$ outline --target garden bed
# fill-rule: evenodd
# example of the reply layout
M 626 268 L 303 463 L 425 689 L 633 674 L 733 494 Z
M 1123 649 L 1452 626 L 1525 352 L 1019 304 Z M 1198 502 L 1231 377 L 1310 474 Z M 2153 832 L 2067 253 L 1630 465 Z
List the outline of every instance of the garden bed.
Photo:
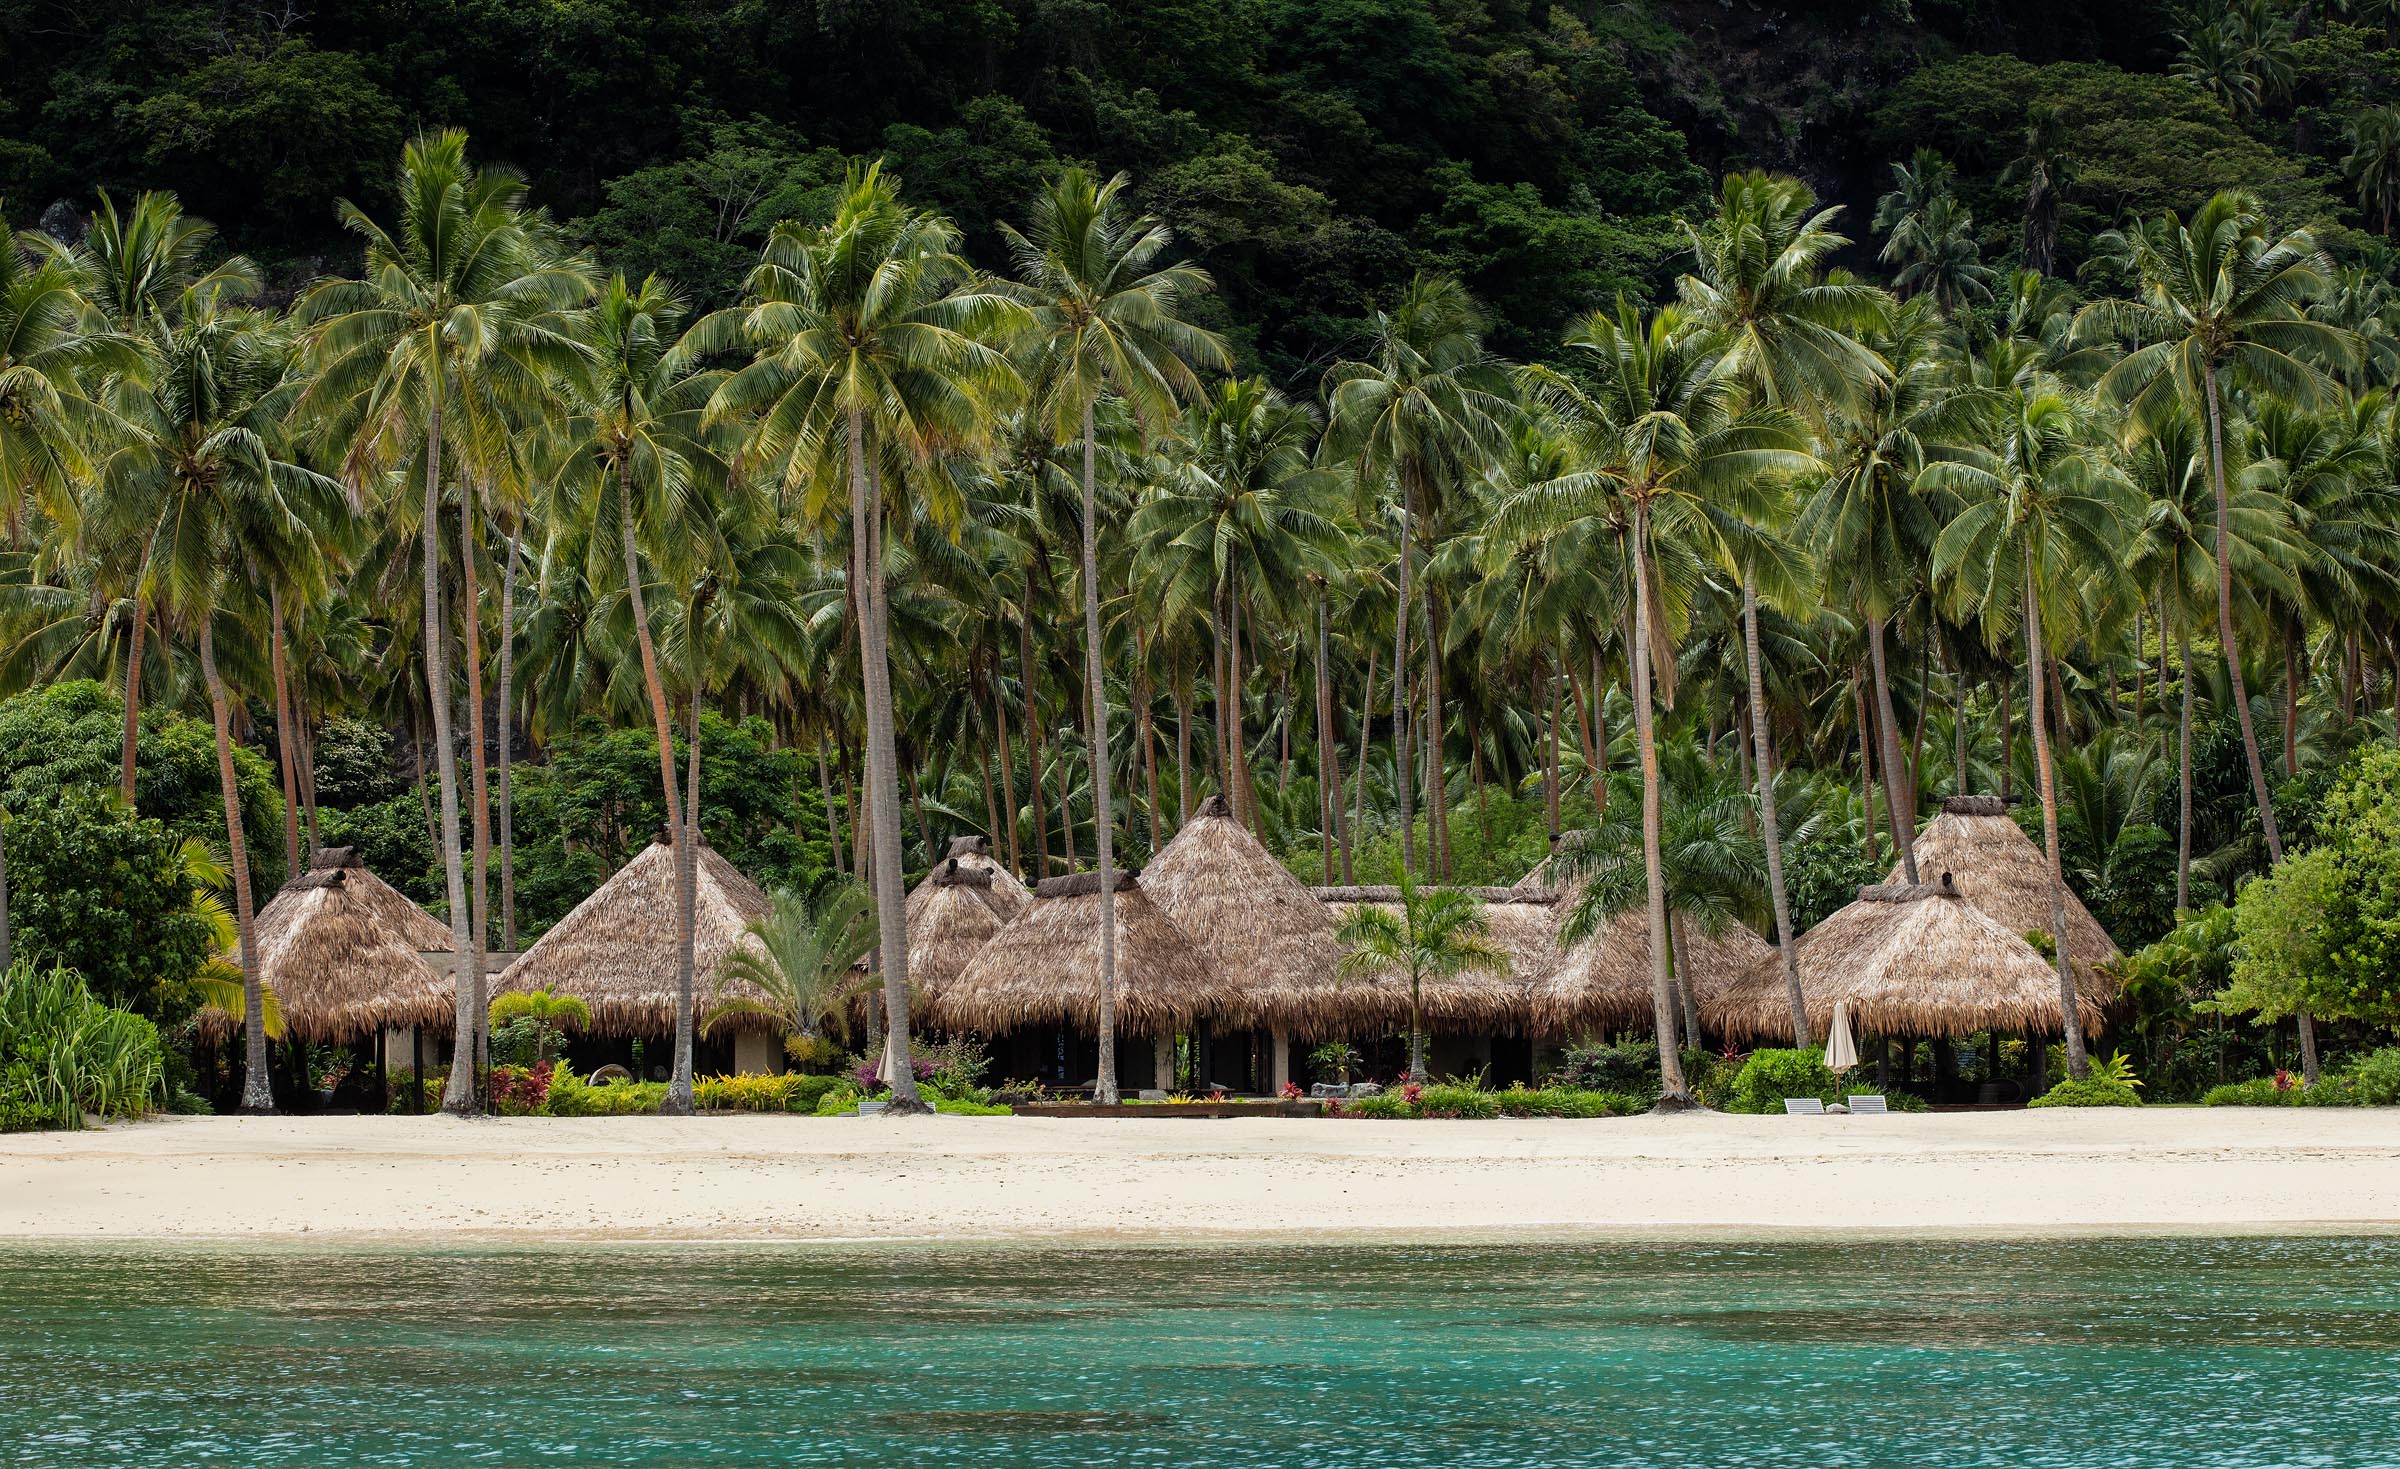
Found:
M 1325 1104 L 1320 1100 L 1246 1100 L 1101 1104 L 1078 1102 L 1014 1103 L 1012 1110 L 1020 1116 L 1091 1118 L 1112 1117 L 1234 1118 L 1255 1116 L 1314 1117 L 1325 1115 Z

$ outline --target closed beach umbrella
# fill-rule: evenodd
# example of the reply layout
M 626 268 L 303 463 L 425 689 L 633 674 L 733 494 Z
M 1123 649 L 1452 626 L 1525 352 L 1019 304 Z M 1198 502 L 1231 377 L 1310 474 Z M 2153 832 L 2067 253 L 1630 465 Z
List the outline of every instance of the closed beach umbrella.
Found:
M 1826 1066 L 1838 1075 L 1859 1065 L 1859 1057 L 1852 1032 L 1849 1013 L 1849 1000 L 1844 998 L 1837 1001 L 1830 1024 L 1825 1055 Z

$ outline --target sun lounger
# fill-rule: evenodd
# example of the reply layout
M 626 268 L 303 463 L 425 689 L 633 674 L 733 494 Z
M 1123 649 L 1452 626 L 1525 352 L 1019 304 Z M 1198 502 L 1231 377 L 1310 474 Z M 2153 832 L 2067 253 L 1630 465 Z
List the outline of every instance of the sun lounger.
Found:
M 1794 1098 L 1788 1097 L 1782 1100 L 1786 1115 L 1805 1116 L 1825 1116 L 1825 1105 L 1821 1099 L 1810 1097 Z
M 1883 1095 L 1853 1095 L 1848 1098 L 1849 1111 L 1854 1115 L 1884 1115 L 1888 1113 L 1887 1100 Z

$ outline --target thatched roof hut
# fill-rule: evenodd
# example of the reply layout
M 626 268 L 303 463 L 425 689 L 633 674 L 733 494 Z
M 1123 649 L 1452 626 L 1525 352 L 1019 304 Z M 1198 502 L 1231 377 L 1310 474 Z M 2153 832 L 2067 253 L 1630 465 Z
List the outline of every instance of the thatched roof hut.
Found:
M 2015 934 L 2053 929 L 2048 862 L 2043 850 L 2009 817 L 2006 803 L 1993 796 L 1946 798 L 1941 814 L 1914 839 L 1919 878 L 1931 884 L 1947 871 L 1966 900 Z M 2119 948 L 2069 886 L 2064 895 L 2069 933 L 2069 960 L 2080 990 L 2100 994 L 2113 993 L 2113 983 L 2095 973 L 2098 964 L 2122 956 Z M 1902 883 L 1905 871 L 1896 865 L 1886 883 Z
M 1946 875 L 1944 881 L 1914 886 L 1888 884 L 1861 888 L 1858 898 L 1798 939 L 1796 953 L 1807 1016 L 1815 1035 L 1825 1035 L 1836 1002 L 1847 998 L 1854 1023 L 1867 1032 L 1901 1036 L 1962 1035 L 1989 1028 L 2053 1033 L 2062 1029 L 2057 971 L 2019 935 L 1975 907 Z M 1789 1043 L 1789 993 L 1779 957 L 1771 951 L 1724 993 L 1701 1005 L 1706 1026 L 1730 1038 Z M 2087 997 L 2079 997 L 2085 1030 L 2096 1033 L 2102 1022 L 2100 1008 Z
M 604 1035 L 661 1035 L 674 1029 L 679 923 L 677 870 L 674 845 L 662 839 L 644 849 L 528 949 L 500 976 L 494 992 L 547 990 L 580 998 L 593 1010 L 592 1031 Z M 767 895 L 705 842 L 700 848 L 695 911 L 695 1015 L 702 1016 L 730 992 L 719 972 L 721 961 L 738 945 L 756 945 L 746 925 L 768 912 Z
M 1602 1033 L 1618 1029 L 1649 1030 L 1654 1024 L 1647 912 L 1638 908 L 1614 914 L 1597 932 L 1569 950 L 1549 977 L 1536 986 L 1533 997 L 1538 1026 L 1547 1033 L 1563 1035 Z M 1712 936 L 1688 917 L 1672 924 L 1675 972 L 1691 986 L 1695 1002 L 1703 1006 L 1723 994 L 1756 965 L 1775 956 L 1775 949 L 1745 925 L 1729 922 L 1721 933 Z
M 253 933 L 260 982 L 276 996 L 288 1035 L 310 1042 L 345 1043 L 388 1027 L 450 1028 L 454 1020 L 454 992 L 451 982 L 433 972 L 412 944 L 384 920 L 390 906 L 374 890 L 408 901 L 352 864 L 312 866 L 290 881 L 256 917 Z
M 993 868 L 967 865 L 957 858 L 947 858 L 933 869 L 906 900 L 907 974 L 922 996 L 931 997 L 954 980 L 982 947 L 1006 925 L 992 896 L 999 880 Z
M 1094 1033 L 1099 1016 L 1099 875 L 1088 873 L 1042 881 L 1033 902 L 976 953 L 955 980 L 928 998 L 928 1017 L 949 1029 L 999 1033 L 1029 1025 L 1059 1024 Z M 1197 1021 L 1240 1012 L 1240 995 L 1208 961 L 1204 951 L 1151 901 L 1131 871 L 1115 874 L 1116 955 L 1115 1022 L 1121 1034 L 1153 1036 L 1187 1029 Z
M 943 861 L 960 867 L 989 873 L 992 881 L 981 891 L 1003 922 L 1013 918 L 1032 901 L 1032 893 L 1018 877 L 993 858 L 988 836 L 970 834 L 953 837 Z
M 321 847 L 306 870 L 286 885 L 286 890 L 310 879 L 316 873 L 338 870 L 344 873 L 344 886 L 352 901 L 363 905 L 415 951 L 448 953 L 454 948 L 451 928 L 397 889 L 367 869 L 354 847 Z
M 1483 901 L 1487 930 L 1484 940 L 1507 956 L 1510 966 L 1503 972 L 1475 972 L 1424 984 L 1422 999 L 1425 1022 L 1429 1027 L 1458 1030 L 1529 1030 L 1535 1017 L 1531 1001 L 1534 988 L 1552 975 L 1562 958 L 1557 937 L 1558 912 L 1552 896 L 1524 894 L 1511 887 L 1463 888 Z M 1370 904 L 1398 911 L 1401 890 L 1395 885 L 1321 887 L 1312 890 L 1334 915 L 1337 928 L 1358 905 Z M 1395 992 L 1399 1015 L 1406 1016 L 1407 982 L 1403 974 L 1384 980 Z
M 1405 997 L 1376 977 L 1341 978 L 1337 973 L 1344 951 L 1335 936 L 1336 922 L 1323 903 L 1241 824 L 1222 795 L 1211 795 L 1143 871 L 1141 885 L 1153 903 L 1200 946 L 1217 972 L 1240 991 L 1251 1024 L 1326 1034 L 1374 1016 L 1405 1012 Z

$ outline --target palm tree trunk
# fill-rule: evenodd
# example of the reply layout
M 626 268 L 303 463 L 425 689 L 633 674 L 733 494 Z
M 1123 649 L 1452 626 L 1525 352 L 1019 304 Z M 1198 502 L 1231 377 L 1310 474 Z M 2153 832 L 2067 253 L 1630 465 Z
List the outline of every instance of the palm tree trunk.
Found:
M 1008 864 L 1012 873 L 1023 872 L 1023 858 L 1018 821 L 1018 807 L 1014 777 L 1014 757 L 1007 717 L 1007 703 L 1001 683 L 1001 656 L 995 648 L 992 693 L 1000 783 L 1005 820 L 1002 824 Z M 1003 838 L 1003 831 L 996 830 L 992 835 L 997 840 Z
M 879 499 L 870 493 L 862 416 L 854 410 L 848 417 L 848 465 L 850 482 L 853 554 L 862 591 L 862 679 L 867 730 L 867 808 L 872 827 L 872 886 L 878 918 L 880 963 L 888 1030 L 885 1050 L 895 1063 L 887 1080 L 892 1095 L 885 1116 L 930 1112 L 919 1096 L 911 1070 L 908 983 L 894 712 L 890 681 L 888 597 L 883 578 Z
M 1019 650 L 1021 689 L 1027 735 L 1032 851 L 1032 875 L 1036 881 L 1050 874 L 1042 761 L 1043 732 L 1036 692 L 1035 662 L 1031 627 L 1035 589 L 1034 573 L 1029 563 L 1024 574 L 1024 596 L 1019 623 Z
M 2218 625 L 2231 693 L 2243 739 L 2247 765 L 2271 862 L 2281 862 L 2283 851 L 2248 699 L 2234 618 L 2228 495 L 2224 470 L 2219 393 L 2214 362 L 2204 366 L 2204 382 L 2209 429 L 2210 468 L 2215 506 L 2215 544 L 2218 584 Z
M 1998 766 L 2000 781 L 2000 797 L 2005 802 L 2013 797 L 2013 680 L 2003 680 L 1998 694 L 1999 740 Z
M 465 654 L 465 675 L 468 715 L 468 741 L 472 786 L 472 947 L 463 954 L 464 967 L 471 971 L 479 1005 L 473 1014 L 475 1063 L 479 1070 L 488 1070 L 488 1014 L 484 1007 L 484 955 L 488 945 L 488 886 L 491 830 L 480 634 L 480 602 L 475 561 L 474 498 L 470 487 L 462 479 L 460 539 L 462 566 L 462 592 L 460 603 Z
M 2043 707 L 2045 657 L 2039 606 L 2029 569 L 2023 598 L 2031 695 L 2030 716 L 2043 811 L 2046 858 L 2049 880 L 2054 962 L 2060 986 L 2065 1053 L 2069 1076 L 2080 1081 L 2089 1075 L 2076 986 L 2071 965 L 2071 936 L 2066 919 L 2065 888 L 2061 864 L 2055 777 Z
M 1704 1044 L 1694 989 L 1689 973 L 1682 968 L 1682 960 L 1685 954 L 1684 927 L 1680 913 L 1670 910 L 1668 924 L 1670 975 L 1682 1011 L 1686 1049 L 1702 1050 Z
M 262 991 L 255 949 L 254 901 L 233 755 L 227 695 L 215 661 L 211 618 L 204 612 L 199 625 L 199 650 L 210 699 L 231 874 L 235 893 L 238 948 L 244 986 L 245 1076 L 241 1112 L 253 1114 L 273 1113 Z
M 1116 909 L 1113 858 L 1113 806 L 1110 790 L 1110 753 L 1097 578 L 1096 442 L 1093 404 L 1087 400 L 1082 412 L 1083 466 L 1082 582 L 1095 857 L 1099 876 L 1099 1002 L 1097 1023 L 1098 1065 L 1095 1100 L 1104 1106 L 1119 1102 L 1115 1039 Z
M 499 766 L 499 799 L 502 949 L 509 952 L 516 952 L 516 912 L 513 865 L 513 744 L 514 728 L 513 687 L 514 597 L 520 537 L 513 531 L 508 537 L 500 613 L 498 664 Z
M 1646 915 L 1656 1033 L 1659 1041 L 1662 1087 L 1655 1110 L 1669 1113 L 1697 1107 L 1684 1078 L 1676 1043 L 1676 1018 L 1667 945 L 1667 918 L 1661 842 L 1660 774 L 1651 703 L 1651 663 L 1646 500 L 1634 499 L 1633 560 L 1635 573 L 1634 646 L 1628 655 L 1632 668 L 1638 757 L 1643 784 L 1642 830 L 1646 886 Z
M 1338 757 L 1334 747 L 1333 706 L 1328 668 L 1329 648 L 1329 621 L 1322 586 L 1316 588 L 1316 642 L 1314 664 L 1315 727 L 1318 766 L 1321 873 L 1325 885 L 1333 885 L 1335 871 L 1334 832 L 1340 824 L 1343 803 L 1336 774 Z
M 137 593 L 134 623 L 131 633 L 125 685 L 120 779 L 122 800 L 128 813 L 135 811 L 135 796 L 140 683 L 150 609 L 146 593 Z
M 1416 862 L 1413 822 L 1413 786 L 1410 769 L 1411 751 L 1407 728 L 1408 682 L 1407 631 L 1412 609 L 1411 568 L 1414 521 L 1413 474 L 1402 472 L 1402 516 L 1399 541 L 1397 603 L 1394 634 L 1393 725 L 1391 737 L 1404 871 L 1413 874 Z
M 1954 782 L 1953 794 L 1961 796 L 1969 795 L 1967 715 L 1964 671 L 1957 660 L 1949 670 L 1952 689 L 1953 711 Z
M 2192 695 L 2187 621 L 2179 606 L 2177 618 L 2177 654 L 2181 669 L 2181 690 L 2179 720 L 2178 852 L 2176 886 L 2176 913 L 2179 920 L 2190 910 L 2189 886 L 2192 840 L 2193 774 L 2192 755 Z
M 1880 865 L 1880 851 L 1876 833 L 1877 823 L 1874 808 L 1874 766 L 1871 754 L 1872 726 L 1866 700 L 1863 673 L 1854 663 L 1852 681 L 1860 761 L 1860 792 L 1862 804 L 1862 825 L 1866 857 L 1871 865 Z
M 1440 598 L 1429 591 L 1425 595 L 1428 622 L 1426 656 L 1426 744 L 1427 752 L 1426 793 L 1429 821 L 1429 864 L 1445 880 L 1451 876 L 1454 856 L 1449 831 L 1445 758 L 1446 716 L 1441 661 L 1443 626 Z
M 660 766 L 666 830 L 670 840 L 674 838 L 679 821 L 680 804 L 674 758 L 672 721 L 663 684 L 655 641 L 650 626 L 633 518 L 631 463 L 627 460 L 620 472 L 621 509 L 620 526 L 621 550 L 645 687 L 649 699 Z
M 1759 812 L 1764 840 L 1770 897 L 1776 928 L 1775 934 L 1790 1000 L 1795 1048 L 1806 1048 L 1811 1036 L 1796 959 L 1796 943 L 1783 864 L 1768 721 L 1764 715 L 1763 666 L 1755 585 L 1744 577 L 1744 634 L 1759 794 Z
M 1413 970 L 1411 974 L 1408 1080 L 1421 1083 L 1426 1079 L 1425 1058 L 1425 1035 L 1421 1017 L 1421 979 Z
M 2303 634 L 2287 622 L 2283 643 L 2284 667 L 2284 682 L 2282 704 L 2283 762 L 2287 780 L 2296 778 L 2298 773 L 2297 750 L 2297 703 L 2302 675 L 2298 644 Z
M 694 1111 L 694 998 L 696 974 L 696 895 L 701 833 L 699 818 L 703 678 L 700 623 L 704 613 L 704 600 L 695 594 L 686 616 L 685 640 L 690 691 L 686 773 L 683 787 L 686 801 L 681 834 L 675 849 L 678 885 L 678 930 L 675 1052 L 672 1077 L 662 1114 L 688 1116 Z
M 1372 717 L 1375 706 L 1374 684 L 1380 649 L 1370 644 L 1369 657 L 1360 705 L 1359 736 L 1359 751 L 1354 770 L 1355 787 L 1351 821 L 1341 834 L 1341 856 L 1344 884 L 1356 882 L 1352 833 L 1364 833 L 1365 827 L 1368 787 L 1368 766 L 1371 754 Z
M 1149 851 L 1154 857 L 1166 840 L 1160 829 L 1160 814 L 1157 748 L 1154 713 L 1154 690 L 1150 683 L 1150 667 L 1146 646 L 1137 638 L 1138 677 L 1136 695 L 1143 776 L 1144 780 L 1146 829 Z
M 280 585 L 270 581 L 269 591 L 271 672 L 275 687 L 275 711 L 279 772 L 284 800 L 284 816 L 286 855 L 285 881 L 300 874 L 299 794 L 294 731 L 286 657 L 285 631 L 281 608 Z
M 450 677 L 445 620 L 442 613 L 439 524 L 442 415 L 438 402 L 430 415 L 420 534 L 423 583 L 424 655 L 439 788 L 440 842 L 454 953 L 467 956 L 472 942 L 461 839 L 457 763 L 450 727 Z M 461 961 L 454 968 L 454 1010 L 457 1040 L 456 1055 L 444 1092 L 442 1109 L 456 1116 L 471 1113 L 477 1105 L 474 1069 L 475 1017 L 481 1012 L 482 998 L 471 966 Z
M 1867 622 L 1868 639 L 1876 697 L 1876 710 L 1885 801 L 1895 845 L 1900 854 L 1906 879 L 1913 886 L 1920 880 L 1913 849 L 1914 811 L 1904 807 L 1909 781 L 1900 759 L 1896 731 L 1896 717 L 1891 696 L 1884 641 L 1885 619 L 1870 617 Z
M 846 876 L 845 847 L 837 823 L 837 810 L 832 789 L 828 754 L 824 734 L 820 728 L 816 737 L 816 771 L 821 806 L 833 868 L 837 877 Z M 1002 768 L 1006 772 L 1006 745 L 1002 741 Z
M 1562 654 L 1548 676 L 1550 691 L 1546 763 L 1544 775 L 1546 832 L 1550 843 L 1554 844 L 1560 835 L 1562 770 L 1561 747 L 1561 727 L 1564 717 L 1564 692 L 1562 686 L 1566 679 L 1564 658 Z
M 1193 720 L 1193 703 L 1186 670 L 1179 668 L 1173 696 L 1177 711 L 1176 763 L 1178 802 L 1178 831 L 1189 821 L 1191 809 L 1191 782 L 1190 733 Z

